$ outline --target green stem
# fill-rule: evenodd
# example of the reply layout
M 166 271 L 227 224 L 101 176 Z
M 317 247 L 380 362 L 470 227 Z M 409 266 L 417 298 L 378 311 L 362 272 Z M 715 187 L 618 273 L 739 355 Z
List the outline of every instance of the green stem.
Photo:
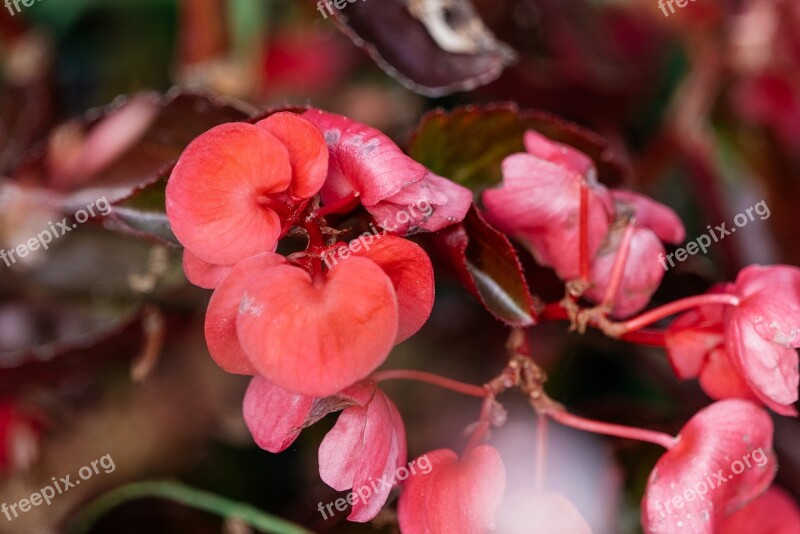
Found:
M 268 514 L 250 505 L 231 500 L 172 481 L 148 481 L 133 483 L 117 488 L 99 497 L 82 510 L 71 522 L 67 532 L 71 534 L 86 534 L 96 522 L 110 510 L 127 501 L 145 498 L 159 498 L 171 500 L 187 506 L 226 518 L 238 518 L 260 532 L 275 534 L 313 534 L 304 528 L 288 521 Z

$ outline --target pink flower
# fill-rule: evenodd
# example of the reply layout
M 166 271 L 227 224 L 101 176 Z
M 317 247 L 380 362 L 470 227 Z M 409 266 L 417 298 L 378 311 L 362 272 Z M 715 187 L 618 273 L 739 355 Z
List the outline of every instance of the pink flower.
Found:
M 425 455 L 432 468 L 428 473 L 420 472 L 409 477 L 404 486 L 398 505 L 398 520 L 403 534 L 453 533 L 466 534 L 482 534 L 494 527 L 495 517 L 502 501 L 506 482 L 505 469 L 499 454 L 493 447 L 484 444 L 474 448 L 461 459 L 450 449 L 441 449 L 430 452 Z
M 674 446 L 662 456 L 650 474 L 645 495 L 642 502 L 642 524 L 647 534 L 685 532 L 715 534 L 724 517 L 753 500 L 771 484 L 777 467 L 772 447 L 773 426 L 769 415 L 753 403 L 741 400 L 723 400 L 715 403 L 698 412 L 682 429 Z
M 579 277 L 580 207 L 582 185 L 588 186 L 588 250 L 590 258 L 595 256 L 609 231 L 609 214 L 612 210 L 612 199 L 607 189 L 596 180 L 596 173 L 587 156 L 565 145 L 553 142 L 534 132 L 527 132 L 525 139 L 529 154 L 514 154 L 506 158 L 502 163 L 503 181 L 500 187 L 485 190 L 482 197 L 487 219 L 494 226 L 518 240 L 527 248 L 541 265 L 553 268 L 562 280 L 571 280 Z
M 472 193 L 467 189 L 431 173 L 422 165 L 405 155 L 395 143 L 380 131 L 342 116 L 311 109 L 302 115 L 318 127 L 325 139 L 330 153 L 328 176 L 321 193 L 323 204 L 331 204 L 351 196 L 357 196 L 364 207 L 384 227 L 397 234 L 406 235 L 420 230 L 435 231 L 463 220 L 472 200 Z
M 340 396 L 352 399 L 355 404 L 343 410 L 334 426 L 323 439 L 319 449 L 319 468 L 322 481 L 338 491 L 352 489 L 349 499 L 353 509 L 347 519 L 358 522 L 365 522 L 374 518 L 385 503 L 401 469 L 407 470 L 407 462 L 405 429 L 399 412 L 386 395 L 372 383 L 361 383 L 343 392 Z
M 295 440 L 302 429 L 312 422 L 312 412 L 317 398 L 295 394 L 276 386 L 264 378 L 256 375 L 251 381 L 244 398 L 243 405 L 243 415 L 246 424 L 257 445 L 263 449 L 273 453 L 278 453 L 289 447 Z
M 776 412 L 785 415 L 797 415 L 793 405 L 798 399 L 798 357 L 795 349 L 800 345 L 800 268 L 779 265 L 770 267 L 750 266 L 740 272 L 734 284 L 715 286 L 709 293 L 728 293 L 740 299 L 737 306 L 707 305 L 691 310 L 678 317 L 667 330 L 666 344 L 670 361 L 678 377 L 684 379 L 699 376 L 702 388 L 713 398 L 734 397 L 759 400 Z

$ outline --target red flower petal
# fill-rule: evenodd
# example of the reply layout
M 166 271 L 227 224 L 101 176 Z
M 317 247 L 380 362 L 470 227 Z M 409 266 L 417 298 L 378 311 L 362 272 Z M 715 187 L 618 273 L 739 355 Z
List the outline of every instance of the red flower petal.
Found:
M 328 177 L 322 192 L 323 203 L 330 203 L 356 193 L 360 195 L 363 205 L 371 206 L 396 194 L 406 187 L 425 178 L 427 169 L 404 154 L 394 142 L 378 130 L 342 116 L 328 113 L 312 108 L 302 116 L 317 126 L 322 133 L 327 144 L 330 155 Z
M 738 314 L 747 315 L 748 321 L 752 323 L 758 334 L 768 341 L 787 347 L 800 348 L 800 271 L 797 267 L 781 265 L 763 267 L 755 264 L 742 270 L 737 277 L 735 284 L 735 292 L 744 298 L 738 309 Z
M 387 231 L 401 235 L 410 235 L 421 231 L 434 232 L 462 221 L 472 203 L 473 196 L 471 191 L 447 179 L 429 172 L 424 180 L 412 184 L 393 196 L 372 206 L 367 206 L 367 210 L 375 219 L 379 226 Z
M 794 498 L 781 488 L 773 486 L 759 497 L 741 509 L 727 517 L 720 525 L 719 534 L 797 534 L 800 530 L 800 510 Z
M 726 346 L 732 362 L 737 367 L 757 396 L 766 404 L 776 412 L 785 415 L 797 415 L 796 411 L 791 405 L 798 400 L 798 381 L 800 377 L 798 370 L 798 355 L 796 350 L 768 341 L 759 335 L 749 317 L 735 310 L 726 327 Z
M 579 277 L 579 265 L 580 203 L 582 178 L 567 168 L 528 154 L 513 154 L 503 161 L 503 182 L 501 187 L 484 191 L 482 199 L 487 211 L 487 218 L 491 224 L 525 244 L 541 265 L 554 268 L 561 279 L 568 280 Z M 588 250 L 591 258 L 597 253 L 609 230 L 608 211 L 611 207 L 611 200 L 607 190 L 600 184 L 590 182 L 588 215 Z
M 590 157 L 582 152 L 568 145 L 553 141 L 533 130 L 527 130 L 524 136 L 524 145 L 527 152 L 540 158 L 559 165 L 582 177 L 588 175 L 593 170 L 594 164 Z
M 725 349 L 721 346 L 708 353 L 708 357 L 699 377 L 699 382 L 703 390 L 711 397 L 715 399 L 734 398 L 744 399 L 758 402 L 758 399 L 739 372 L 731 362 Z
M 768 414 L 751 402 L 740 400 L 726 400 L 717 402 L 701 410 L 684 426 L 674 447 L 662 456 L 651 473 L 642 505 L 642 524 L 647 534 L 660 533 L 688 532 L 714 534 L 723 517 L 757 497 L 772 481 L 777 466 L 772 447 L 773 424 Z
M 231 265 L 217 265 L 208 263 L 201 260 L 194 255 L 188 250 L 184 248 L 183 259 L 183 270 L 190 282 L 195 285 L 205 289 L 213 289 L 220 285 L 229 274 L 233 266 Z
M 273 453 L 281 452 L 290 446 L 296 439 L 310 415 L 316 398 L 294 394 L 273 384 L 261 376 L 255 376 L 251 381 L 244 398 L 243 405 L 243 415 L 246 424 L 257 445 L 263 449 Z
M 385 360 L 396 339 L 398 324 L 397 300 L 390 280 L 379 266 L 366 258 L 353 258 L 330 269 L 325 279 L 316 281 L 303 269 L 291 266 L 279 266 L 271 269 L 260 278 L 251 282 L 242 301 L 237 322 L 238 336 L 244 350 L 259 373 L 277 385 L 299 394 L 322 397 L 335 393 L 365 377 Z
M 266 276 L 271 268 L 286 263 L 282 256 L 269 252 L 244 260 L 233 267 L 228 277 L 220 284 L 211 297 L 205 319 L 205 336 L 210 354 L 219 366 L 231 373 L 250 375 L 256 374 L 255 369 L 241 347 L 236 330 L 236 319 L 244 293 L 254 279 L 260 276 Z
M 664 270 L 658 262 L 659 254 L 664 254 L 664 247 L 653 232 L 645 228 L 636 227 L 631 240 L 629 252 L 621 282 L 614 301 L 612 315 L 617 318 L 625 318 L 643 309 L 647 304 L 664 276 Z M 594 285 L 585 293 L 586 297 L 595 302 L 601 302 L 608 286 L 618 251 L 625 231 L 624 227 L 611 229 L 606 243 L 592 262 L 590 279 Z
M 231 264 L 262 252 L 274 250 L 281 231 L 281 222 L 276 212 L 262 204 L 267 195 L 285 191 L 291 183 L 292 173 L 287 150 L 274 136 L 262 128 L 242 123 L 229 123 L 215 127 L 196 138 L 184 151 L 174 169 L 166 188 L 166 208 L 172 229 L 179 241 L 202 261 L 217 264 Z
M 391 236 L 377 236 L 367 233 L 350 243 L 350 249 L 356 255 L 368 258 L 380 266 L 389 277 L 394 287 L 397 298 L 399 314 L 399 324 L 396 344 L 406 340 L 418 331 L 430 317 L 434 301 L 434 274 L 430 260 L 424 250 L 416 244 L 403 238 Z M 330 263 L 339 261 L 339 256 L 326 256 Z
M 405 534 L 453 533 L 466 534 L 483 534 L 494 526 L 494 521 L 505 491 L 505 470 L 499 454 L 493 447 L 484 444 L 472 449 L 461 461 L 453 451 L 446 449 L 436 450 L 428 453 L 416 461 L 426 457 L 432 468 L 428 473 L 419 472 L 408 479 L 403 489 L 398 506 L 398 518 L 401 531 Z
M 724 323 L 725 305 L 707 305 L 691 309 L 677 317 L 666 330 L 665 342 L 670 363 L 678 378 L 683 380 L 698 376 L 706 362 L 709 354 L 712 350 L 724 344 Z M 705 293 L 712 294 L 727 292 L 731 285 L 718 284 Z
M 641 194 L 626 190 L 612 189 L 611 194 L 614 200 L 628 206 L 635 216 L 637 224 L 653 231 L 662 242 L 673 244 L 680 244 L 685 238 L 685 228 L 679 217 L 672 209 Z
M 290 112 L 281 112 L 271 115 L 267 118 L 256 123 L 256 125 L 267 130 L 285 145 L 288 151 L 293 172 L 293 177 L 290 193 L 299 198 L 309 198 L 317 194 L 324 184 L 328 169 L 328 152 L 326 144 L 318 128 L 298 115 Z
M 372 384 L 373 396 L 366 405 L 346 408 L 339 417 L 336 424 L 323 440 L 319 450 L 319 466 L 321 479 L 335 489 L 341 491 L 352 488 L 354 503 L 348 519 L 352 521 L 365 522 L 374 518 L 387 500 L 394 484 L 398 468 L 407 464 L 405 429 L 397 409 L 384 393 Z

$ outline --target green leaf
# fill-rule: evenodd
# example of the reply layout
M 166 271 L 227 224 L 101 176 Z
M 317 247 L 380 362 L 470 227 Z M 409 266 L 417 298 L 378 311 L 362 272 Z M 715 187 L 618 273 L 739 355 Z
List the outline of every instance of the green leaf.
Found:
M 484 106 L 473 106 L 458 108 L 450 112 L 436 110 L 424 116 L 410 144 L 409 152 L 412 157 L 433 171 L 471 189 L 476 193 L 501 181 L 501 160 L 514 153 L 524 152 L 523 137 L 526 130 L 532 129 L 554 140 L 573 146 L 587 154 L 595 161 L 601 181 L 613 186 L 627 178 L 628 169 L 620 157 L 612 149 L 610 143 L 598 135 L 566 121 L 540 111 L 520 110 L 511 102 Z

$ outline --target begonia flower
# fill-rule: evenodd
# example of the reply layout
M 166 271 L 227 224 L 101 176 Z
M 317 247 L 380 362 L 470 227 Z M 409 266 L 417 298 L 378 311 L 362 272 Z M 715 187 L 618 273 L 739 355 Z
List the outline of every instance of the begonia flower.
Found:
M 745 505 L 760 495 L 772 483 L 777 467 L 772 445 L 773 431 L 772 420 L 766 412 L 753 403 L 735 398 L 717 402 L 698 412 L 682 429 L 674 446 L 660 458 L 650 475 L 642 504 L 642 524 L 647 534 L 690 532 L 698 534 L 714 534 L 725 516 Z
M 760 496 L 742 508 L 728 516 L 722 521 L 718 530 L 719 534 L 795 534 L 800 532 L 800 508 L 793 497 L 788 492 L 774 485 Z

